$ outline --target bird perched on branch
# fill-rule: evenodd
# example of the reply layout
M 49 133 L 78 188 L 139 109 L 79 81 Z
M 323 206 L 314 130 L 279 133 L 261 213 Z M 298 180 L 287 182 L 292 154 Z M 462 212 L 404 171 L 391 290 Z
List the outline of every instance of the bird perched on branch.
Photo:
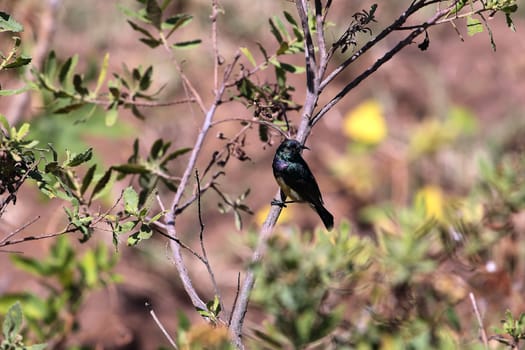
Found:
M 327 229 L 330 230 L 334 227 L 334 220 L 332 214 L 325 208 L 319 187 L 311 171 L 301 155 L 302 150 L 308 148 L 297 141 L 286 139 L 278 148 L 274 157 L 272 167 L 275 178 L 281 189 L 281 201 L 273 200 L 271 204 L 286 207 L 286 203 L 302 202 L 306 202 L 317 212 Z M 290 197 L 291 201 L 286 201 L 286 197 Z

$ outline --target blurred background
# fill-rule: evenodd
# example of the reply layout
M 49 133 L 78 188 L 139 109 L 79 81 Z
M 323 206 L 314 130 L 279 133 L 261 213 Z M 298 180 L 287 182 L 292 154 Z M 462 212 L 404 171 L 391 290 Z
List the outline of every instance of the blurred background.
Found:
M 426 52 L 411 44 L 340 102 L 316 126 L 305 144 L 311 149 L 303 154 L 316 176 L 327 207 L 335 217 L 336 226 L 347 220 L 359 236 L 372 236 L 381 223 L 377 213 L 385 208 L 407 208 L 423 205 L 426 215 L 444 219 L 449 205 L 470 197 L 480 175 L 480 165 L 507 152 L 523 152 L 525 129 L 525 42 L 519 32 L 525 23 L 522 10 L 513 17 L 518 32 L 509 31 L 502 15 L 489 19 L 497 50 L 493 52 L 487 32 L 469 36 L 464 27 L 443 24 L 429 30 L 430 44 Z M 0 0 L 0 8 L 25 26 L 22 38 L 24 51 L 33 58 L 42 40 L 50 39 L 47 48 L 63 59 L 78 54 L 78 69 L 94 83 L 103 57 L 109 52 L 109 73 L 122 71 L 123 62 L 129 67 L 154 65 L 152 91 L 164 86 L 158 98 L 161 102 L 186 98 L 177 70 L 169 56 L 160 48 L 152 50 L 137 40 L 139 36 L 127 23 L 121 8 L 136 8 L 136 1 L 102 1 L 56 0 L 56 13 L 49 12 L 52 1 Z M 132 249 L 121 241 L 115 271 L 122 281 L 91 292 L 79 310 L 79 327 L 69 344 L 90 344 L 109 349 L 153 349 L 166 342 L 143 304 L 149 301 L 168 330 L 177 329 L 179 310 L 196 322 L 200 322 L 181 286 L 165 238 L 155 236 Z M 47 114 L 43 97 L 34 92 L 27 108 L 19 108 L 21 96 L 0 97 L 0 110 L 13 122 L 31 121 L 31 135 L 63 152 L 67 146 L 76 153 L 93 146 L 96 161 L 106 166 L 125 162 L 132 152 L 132 144 L 137 137 L 145 153 L 159 137 L 171 141 L 174 148 L 192 147 L 203 117 L 195 104 L 144 109 L 145 122 L 124 110 L 115 125 L 108 128 L 100 114 L 80 124 L 80 113 Z M 242 230 L 235 229 L 233 213 L 221 213 L 217 205 L 222 199 L 212 191 L 202 197 L 206 246 L 227 306 L 232 305 L 237 287 L 237 274 L 243 271 L 251 254 L 250 243 L 269 210 L 269 204 L 277 188 L 271 169 L 271 160 L 281 139 L 275 134 L 267 144 L 259 141 L 257 127 L 247 133 L 244 150 L 249 159 L 229 161 L 219 182 L 221 190 L 236 198 L 251 189 L 244 202 L 254 214 L 242 213 Z M 295 15 L 295 4 L 285 1 L 244 2 L 223 0 L 218 21 L 219 53 L 227 63 L 241 45 L 259 54 L 257 42 L 269 48 L 277 45 L 269 30 L 268 17 L 281 16 L 283 9 Z M 195 20 L 181 32 L 182 37 L 202 39 L 202 44 L 193 49 L 177 51 L 177 60 L 209 106 L 213 100 L 212 54 L 209 18 L 211 9 L 208 0 L 175 1 L 168 10 L 193 14 Z M 32 186 L 24 186 L 16 203 L 0 220 L 1 233 L 11 232 L 38 215 L 43 218 L 23 232 L 25 236 L 57 231 L 63 227 L 61 204 L 44 199 Z M 525 311 L 525 304 L 513 295 L 511 277 L 499 272 L 498 255 L 483 256 L 476 271 L 469 271 L 467 281 L 483 291 L 484 313 L 491 308 L 500 315 L 510 306 L 514 312 Z M 345 85 L 391 48 L 404 33 L 387 38 L 354 64 L 325 90 L 319 105 L 327 102 Z M 26 291 L 46 293 L 41 283 L 13 266 L 7 253 L 1 252 L 0 294 Z M 322 224 L 315 212 L 300 204 L 288 206 L 281 214 L 277 231 L 311 231 Z M 329 20 L 335 24 L 327 31 L 327 40 L 335 41 L 356 11 L 370 8 L 370 1 L 334 2 Z M 209 163 L 209 154 L 225 145 L 219 134 L 232 138 L 241 128 L 237 122 L 214 125 L 197 166 L 201 170 Z M 186 211 L 177 224 L 187 244 L 198 246 L 199 223 L 195 204 Z M 408 1 L 380 3 L 371 29 L 375 33 L 402 12 Z M 200 294 L 212 300 L 212 289 L 204 266 L 187 254 L 187 263 Z M 47 256 L 55 240 L 51 239 L 10 247 L 24 256 Z M 217 119 L 250 118 L 254 112 L 240 103 L 229 103 L 219 109 Z M 103 242 L 113 253 L 111 233 L 100 232 L 85 246 L 71 239 L 76 255 Z M 292 99 L 301 105 L 305 97 L 304 74 L 289 76 L 289 83 L 297 87 Z M 15 89 L 21 83 L 19 74 L 11 72 L 1 72 L 1 88 Z M 108 206 L 129 183 L 116 183 L 100 206 Z M 182 157 L 171 164 L 175 176 L 180 176 L 187 158 Z M 522 235 L 525 228 L 524 216 L 516 215 L 515 230 Z M 250 327 L 261 319 L 263 313 L 256 310 L 248 314 Z M 258 77 L 261 81 L 274 79 L 272 72 L 265 71 Z M 287 118 L 297 124 L 301 114 L 291 111 Z M 483 271 L 487 263 L 496 264 L 496 270 Z M 300 54 L 289 62 L 302 66 Z M 168 201 L 171 194 L 167 191 L 160 194 Z M 357 38 L 362 42 L 369 38 L 365 33 Z M 1 36 L 0 46 L 11 39 Z M 483 209 L 473 206 L 474 216 Z M 522 254 L 524 244 L 515 247 Z M 342 58 L 335 56 L 333 66 Z

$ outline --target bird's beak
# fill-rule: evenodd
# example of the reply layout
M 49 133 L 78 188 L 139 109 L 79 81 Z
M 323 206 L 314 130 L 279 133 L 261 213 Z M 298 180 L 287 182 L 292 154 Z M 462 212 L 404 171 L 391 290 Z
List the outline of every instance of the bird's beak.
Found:
M 301 148 L 304 149 L 310 150 L 311 149 L 306 146 L 302 145 Z

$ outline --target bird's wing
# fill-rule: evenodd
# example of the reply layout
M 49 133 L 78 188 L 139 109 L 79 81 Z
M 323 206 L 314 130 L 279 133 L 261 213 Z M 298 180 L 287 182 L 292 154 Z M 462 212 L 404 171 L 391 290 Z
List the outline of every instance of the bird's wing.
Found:
M 302 159 L 297 159 L 294 167 L 289 167 L 284 171 L 282 172 L 281 176 L 286 184 L 295 192 L 300 195 L 301 199 L 316 206 L 323 203 L 323 202 L 319 187 L 313 175 L 305 161 Z

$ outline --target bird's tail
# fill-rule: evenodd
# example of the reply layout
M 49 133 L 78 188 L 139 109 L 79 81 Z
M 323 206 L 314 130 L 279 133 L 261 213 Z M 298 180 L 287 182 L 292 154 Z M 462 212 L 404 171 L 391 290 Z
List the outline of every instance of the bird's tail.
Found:
M 320 217 L 323 222 L 323 223 L 327 230 L 331 230 L 333 228 L 334 224 L 334 219 L 332 214 L 325 208 L 321 205 L 318 205 L 314 207 L 314 208 Z

